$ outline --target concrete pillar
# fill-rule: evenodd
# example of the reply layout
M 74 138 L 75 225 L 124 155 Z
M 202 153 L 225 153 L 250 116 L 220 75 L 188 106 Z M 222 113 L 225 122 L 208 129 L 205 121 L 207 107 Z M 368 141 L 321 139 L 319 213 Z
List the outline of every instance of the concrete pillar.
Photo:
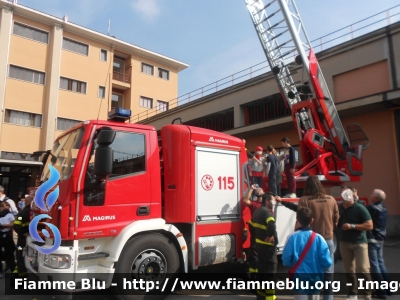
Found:
M 234 128 L 237 128 L 245 125 L 244 122 L 244 114 L 242 110 L 243 110 L 241 106 L 239 105 L 234 105 Z
M 10 42 L 10 38 L 12 27 L 12 12 L 11 8 L 7 7 L 2 7 L 0 14 L 1 14 L 0 19 L 0 103 L 1 107 L 0 120 L 0 135 L 2 131 L 3 118 L 5 107 L 5 97 L 7 76 L 8 64 L 8 58 Z M 0 141 L 0 150 L 2 149 L 1 144 L 1 138 Z
M 48 66 L 46 72 L 46 95 L 44 103 L 43 120 L 41 138 L 41 150 L 46 150 L 51 149 L 54 141 L 56 125 L 58 99 L 61 57 L 63 33 L 63 29 L 61 24 L 54 24 L 51 34 L 49 55 L 48 60 Z

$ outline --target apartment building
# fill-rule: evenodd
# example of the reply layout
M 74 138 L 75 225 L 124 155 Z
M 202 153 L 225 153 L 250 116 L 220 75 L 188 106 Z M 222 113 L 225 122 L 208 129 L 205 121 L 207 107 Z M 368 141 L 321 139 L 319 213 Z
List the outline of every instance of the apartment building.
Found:
M 15 199 L 25 193 L 29 187 L 34 185 L 41 165 L 37 158 L 31 155 L 34 151 L 50 149 L 55 138 L 69 128 L 79 122 L 90 119 L 106 119 L 109 111 L 115 107 L 131 109 L 133 114 L 148 110 L 165 111 L 174 107 L 167 101 L 177 97 L 178 89 L 178 73 L 189 66 L 187 64 L 69 22 L 66 16 L 62 19 L 34 10 L 11 1 L 0 0 L 0 101 L 1 105 L 0 124 L 0 184 L 5 187 L 7 195 Z
M 344 127 L 351 123 L 359 123 L 370 140 L 370 146 L 364 151 L 364 173 L 360 182 L 349 183 L 359 190 L 359 196 L 368 197 L 374 188 L 383 189 L 387 195 L 386 205 L 389 211 L 387 230 L 390 236 L 399 235 L 400 227 L 400 21 L 317 53 L 319 63 Z M 243 73 L 236 75 L 247 79 L 232 84 L 234 75 L 226 77 L 226 81 L 219 81 L 204 88 L 209 90 L 213 87 L 213 92 L 163 113 L 144 119 L 142 114 L 132 118 L 139 123 L 153 125 L 158 129 L 179 117 L 186 124 L 224 132 L 245 139 L 247 148 L 252 152 L 259 144 L 265 149 L 270 143 L 279 149 L 281 139 L 286 136 L 290 138 L 292 144 L 299 151 L 299 138 L 294 126 L 290 110 L 286 108 L 272 73 L 266 70 L 261 75 L 253 76 L 251 69 L 246 78 Z M 302 70 L 293 61 L 294 82 L 302 82 Z M 339 196 L 339 188 L 335 187 L 327 191 L 337 197 Z M 202 95 L 203 88 L 200 88 L 192 94 Z M 181 98 L 187 100 L 188 94 Z M 223 87 L 214 92 L 221 84 Z M 299 155 L 299 165 L 302 157 Z

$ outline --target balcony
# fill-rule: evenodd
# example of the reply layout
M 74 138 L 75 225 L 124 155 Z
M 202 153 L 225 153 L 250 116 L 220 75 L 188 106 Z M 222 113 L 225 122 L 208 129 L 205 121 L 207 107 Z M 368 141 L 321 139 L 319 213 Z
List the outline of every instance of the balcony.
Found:
M 114 71 L 113 74 L 113 79 L 119 81 L 121 81 L 125 83 L 129 83 L 130 85 L 130 76 L 129 74 L 125 74 L 117 72 Z
M 125 74 L 118 72 L 114 71 L 113 74 L 113 87 L 118 89 L 125 90 L 130 88 L 130 82 L 131 78 L 130 74 Z

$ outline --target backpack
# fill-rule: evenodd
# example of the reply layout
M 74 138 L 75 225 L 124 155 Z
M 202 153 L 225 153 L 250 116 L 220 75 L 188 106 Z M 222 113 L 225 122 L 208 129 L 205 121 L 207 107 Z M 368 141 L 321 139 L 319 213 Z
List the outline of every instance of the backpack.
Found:
M 3 200 L 0 201 L 0 202 L 4 202 L 8 200 L 10 200 L 12 199 L 7 196 L 5 196 Z

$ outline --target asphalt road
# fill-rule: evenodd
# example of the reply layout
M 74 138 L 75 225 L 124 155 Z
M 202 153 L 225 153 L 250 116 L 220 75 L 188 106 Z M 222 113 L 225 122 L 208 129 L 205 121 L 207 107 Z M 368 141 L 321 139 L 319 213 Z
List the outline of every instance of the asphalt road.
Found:
M 215 300 L 219 300 L 232 299 L 236 300 L 254 299 L 255 295 L 250 291 L 238 291 L 229 295 L 197 295 L 199 296 L 190 295 L 190 292 L 180 290 L 174 294 L 161 298 L 168 300 L 177 300 L 190 299 L 200 300 L 204 298 Z M 400 239 L 393 239 L 385 241 L 384 254 L 385 263 L 389 273 L 400 273 Z M 1 300 L 66 300 L 72 298 L 68 295 L 58 296 L 39 296 L 31 295 L 25 296 L 5 295 L 5 286 L 6 282 L 4 278 L 0 280 L 0 296 Z M 90 293 L 76 295 L 71 299 L 86 300 L 96 299 L 105 300 L 115 300 L 116 298 L 111 295 L 105 295 L 104 291 L 100 291 L 94 294 Z M 224 271 L 230 273 L 235 272 L 232 269 L 233 265 L 218 265 L 211 268 L 218 268 L 218 272 Z M 335 265 L 335 273 L 344 272 L 343 265 L 340 259 Z M 287 269 L 279 263 L 278 272 L 283 273 L 287 273 Z M 395 295 L 388 298 L 388 300 L 400 300 L 400 296 Z M 293 297 L 287 296 L 278 296 L 278 299 L 290 299 Z M 346 298 L 343 296 L 335 296 L 335 299 L 341 299 Z

